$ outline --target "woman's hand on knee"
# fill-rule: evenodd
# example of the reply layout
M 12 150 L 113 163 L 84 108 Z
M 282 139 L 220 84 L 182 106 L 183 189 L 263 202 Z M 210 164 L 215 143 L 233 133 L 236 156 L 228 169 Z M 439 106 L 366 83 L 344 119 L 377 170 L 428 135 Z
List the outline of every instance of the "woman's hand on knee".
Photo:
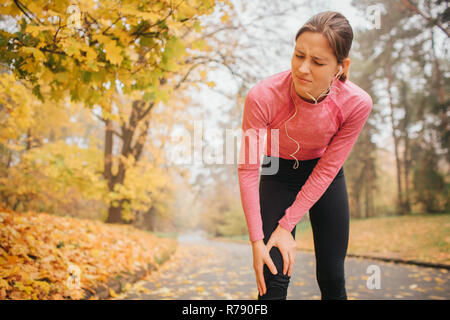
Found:
M 274 246 L 278 247 L 283 258 L 283 274 L 286 275 L 291 276 L 293 266 L 295 262 L 296 252 L 296 247 L 297 245 L 295 240 L 290 232 L 279 225 L 278 225 L 272 234 L 267 243 L 267 251 L 270 252 L 271 248 Z
M 265 294 L 267 290 L 265 283 L 263 269 L 266 263 L 270 271 L 274 274 L 278 273 L 277 269 L 271 258 L 268 250 L 263 241 L 264 240 L 259 240 L 252 243 L 253 257 L 253 266 L 255 271 L 258 289 L 261 296 Z

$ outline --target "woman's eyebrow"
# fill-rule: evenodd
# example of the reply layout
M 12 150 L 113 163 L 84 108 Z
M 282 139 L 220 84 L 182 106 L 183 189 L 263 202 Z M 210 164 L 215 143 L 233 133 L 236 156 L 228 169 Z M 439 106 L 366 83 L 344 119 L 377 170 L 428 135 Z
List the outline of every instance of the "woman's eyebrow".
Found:
M 326 58 L 316 57 L 318 56 L 313 56 L 313 58 L 320 60 L 328 61 L 327 60 Z M 296 50 L 302 54 L 304 54 L 302 51 L 296 48 Z

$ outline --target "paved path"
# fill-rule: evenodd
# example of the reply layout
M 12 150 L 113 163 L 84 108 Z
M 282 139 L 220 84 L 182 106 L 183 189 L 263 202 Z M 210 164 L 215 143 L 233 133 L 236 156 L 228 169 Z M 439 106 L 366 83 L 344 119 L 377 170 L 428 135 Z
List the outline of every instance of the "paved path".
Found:
M 257 289 L 255 277 L 252 265 L 252 253 L 251 246 L 247 244 L 208 240 L 196 235 L 187 235 L 179 237 L 179 245 L 174 255 L 157 271 L 152 273 L 145 279 L 140 281 L 130 290 L 114 299 L 179 299 L 200 300 L 217 299 L 224 300 L 257 299 Z M 444 269 L 429 268 L 410 265 L 404 265 L 373 260 L 346 257 L 345 265 L 347 294 L 349 299 L 386 299 L 390 300 L 403 299 L 450 299 L 450 272 Z M 298 251 L 287 296 L 287 300 L 315 300 L 320 299 L 320 293 L 315 276 L 315 257 L 313 253 Z M 370 266 L 379 270 L 380 277 L 379 288 L 368 289 L 367 281 L 374 271 L 367 271 Z

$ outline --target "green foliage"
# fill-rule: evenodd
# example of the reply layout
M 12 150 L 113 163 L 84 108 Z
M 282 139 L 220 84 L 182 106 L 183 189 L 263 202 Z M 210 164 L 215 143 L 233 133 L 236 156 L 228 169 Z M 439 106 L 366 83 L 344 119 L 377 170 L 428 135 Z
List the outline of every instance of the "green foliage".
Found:
M 216 233 L 219 236 L 234 236 L 243 235 L 247 234 L 247 227 L 244 213 L 243 212 L 241 206 L 239 202 L 235 201 L 231 205 L 229 209 L 222 213 L 224 218 L 223 220 L 223 224 L 217 226 Z
M 445 182 L 444 177 L 430 162 L 422 161 L 414 168 L 413 175 L 413 183 L 416 202 L 422 204 L 424 211 L 432 213 L 443 212 L 449 209 L 450 184 Z

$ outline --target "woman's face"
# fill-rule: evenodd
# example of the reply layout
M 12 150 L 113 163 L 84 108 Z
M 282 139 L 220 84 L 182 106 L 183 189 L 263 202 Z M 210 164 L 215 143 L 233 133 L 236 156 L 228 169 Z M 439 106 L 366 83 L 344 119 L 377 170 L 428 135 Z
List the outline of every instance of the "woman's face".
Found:
M 297 39 L 292 58 L 291 66 L 295 90 L 300 97 L 309 100 L 313 99 L 305 92 L 307 92 L 316 98 L 328 88 L 333 79 L 339 71 L 339 66 L 336 58 L 327 40 L 322 34 L 313 32 L 305 31 Z M 307 80 L 303 82 L 300 78 Z

